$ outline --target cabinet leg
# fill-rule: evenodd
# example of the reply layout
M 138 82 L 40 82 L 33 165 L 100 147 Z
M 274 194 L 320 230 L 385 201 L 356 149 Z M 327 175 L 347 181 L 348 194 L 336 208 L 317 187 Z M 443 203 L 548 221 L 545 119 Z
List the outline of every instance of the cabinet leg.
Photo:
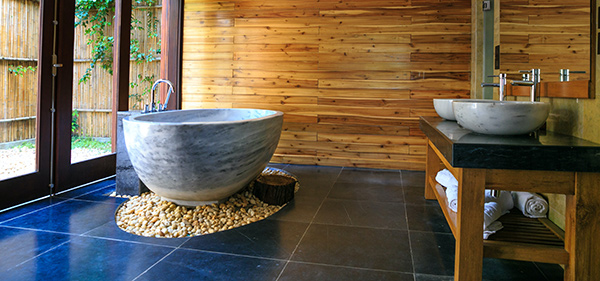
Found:
M 428 141 L 427 149 L 426 154 L 426 175 L 424 195 L 425 199 L 431 200 L 436 199 L 435 194 L 433 190 L 434 186 L 431 186 L 429 179 L 435 177 L 437 173 L 441 169 L 440 161 L 438 157 L 431 147 L 432 145 L 430 141 Z
M 565 280 L 573 281 L 578 280 L 597 280 L 600 275 L 600 238 L 600 173 L 576 173 L 575 194 L 567 196 L 566 205 L 566 216 L 565 247 L 569 254 L 569 262 L 565 267 Z
M 460 169 L 458 180 L 459 184 L 458 193 L 458 199 L 457 228 L 455 256 L 455 272 L 454 279 L 458 281 L 482 280 L 483 238 L 483 215 L 484 201 L 485 179 L 485 170 L 479 169 Z

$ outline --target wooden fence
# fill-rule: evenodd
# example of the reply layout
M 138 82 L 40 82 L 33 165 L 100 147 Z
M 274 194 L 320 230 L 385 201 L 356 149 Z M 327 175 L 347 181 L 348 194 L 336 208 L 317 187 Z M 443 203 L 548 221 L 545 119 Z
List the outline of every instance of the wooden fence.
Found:
M 36 67 L 38 52 L 39 20 L 39 2 L 28 0 L 0 0 L 0 60 L 0 143 L 35 138 L 37 100 L 37 71 L 27 70 L 21 76 L 9 71 L 9 66 Z M 75 29 L 74 59 L 73 108 L 78 114 L 77 122 L 79 129 L 73 133 L 81 136 L 100 137 L 110 137 L 112 97 L 112 76 L 106 71 L 98 67 L 92 71 L 91 79 L 86 83 L 77 83 L 91 62 L 91 47 L 86 44 L 89 37 L 84 34 L 82 26 Z M 140 82 L 139 74 L 142 78 L 148 76 L 158 79 L 160 71 L 160 60 L 138 64 L 132 60 L 130 70 L 130 82 L 142 85 L 130 90 L 130 109 L 141 109 L 141 104 L 149 103 L 149 95 L 143 95 L 144 89 L 151 87 L 151 82 Z M 158 44 L 160 36 L 156 38 L 148 38 L 142 30 L 134 30 L 131 37 L 140 41 L 140 51 L 147 53 L 150 48 L 159 48 Z M 160 1 L 157 6 L 147 7 L 134 7 L 132 16 L 141 21 L 141 26 L 146 26 L 149 19 L 147 13 L 149 9 L 153 10 L 159 20 L 161 8 Z M 112 34 L 112 26 L 108 26 L 107 34 Z M 160 32 L 160 22 L 158 28 Z

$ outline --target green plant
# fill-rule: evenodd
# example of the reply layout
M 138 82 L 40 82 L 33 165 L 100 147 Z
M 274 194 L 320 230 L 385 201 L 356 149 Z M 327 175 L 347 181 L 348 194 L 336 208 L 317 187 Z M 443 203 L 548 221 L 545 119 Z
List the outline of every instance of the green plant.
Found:
M 111 150 L 111 143 L 109 142 L 102 142 L 90 137 L 85 137 L 73 136 L 71 139 L 71 148 L 77 148 L 94 149 L 106 152 L 110 152 Z
M 144 76 L 140 74 L 136 77 L 138 78 L 137 82 L 130 82 L 130 86 L 132 90 L 130 93 L 130 97 L 134 99 L 133 109 L 137 109 L 137 106 L 143 101 L 143 97 L 150 94 L 152 84 L 155 80 L 155 76 L 153 75 Z M 141 89 L 141 93 L 140 91 L 135 91 L 136 88 Z M 147 86 L 137 87 L 143 84 Z
M 13 74 L 16 76 L 22 76 L 28 71 L 34 72 L 37 70 L 37 66 L 28 66 L 18 65 L 16 66 L 12 65 L 8 65 L 8 69 L 9 73 Z
M 77 110 L 73 110 L 72 113 L 72 120 L 71 127 L 72 135 L 75 135 L 76 131 L 79 129 L 78 118 L 79 120 L 79 115 Z
M 112 75 L 112 58 L 114 38 L 107 35 L 107 30 L 112 24 L 113 16 L 115 9 L 115 4 L 114 0 L 77 0 L 75 13 L 76 19 L 75 26 L 83 26 L 85 34 L 91 37 L 86 44 L 92 46 L 92 59 L 91 63 L 79 80 L 79 84 L 88 82 L 91 77 L 91 71 L 99 65 L 103 69 Z M 148 21 L 145 26 L 137 19 L 132 14 L 131 25 L 131 32 L 145 31 L 148 38 L 157 38 L 159 35 L 158 25 L 159 21 L 153 9 L 147 9 L 147 15 Z M 141 51 L 139 39 L 132 39 L 130 43 L 130 56 L 137 64 L 154 61 L 159 57 L 161 52 L 159 39 L 156 48 L 151 48 L 145 53 Z M 157 4 L 157 0 L 135 0 L 134 2 L 139 5 L 153 6 Z M 138 99 L 150 91 L 145 89 L 140 92 Z M 134 85 L 145 84 L 141 82 Z

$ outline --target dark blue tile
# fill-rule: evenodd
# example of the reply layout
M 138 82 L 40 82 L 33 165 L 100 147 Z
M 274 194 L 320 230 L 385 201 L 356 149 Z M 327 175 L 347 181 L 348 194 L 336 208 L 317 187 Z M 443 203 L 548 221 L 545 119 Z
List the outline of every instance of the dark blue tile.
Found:
M 114 212 L 118 206 L 113 204 L 95 203 L 82 201 L 70 200 L 59 204 L 53 205 L 47 208 L 25 215 L 2 224 L 5 225 L 33 229 L 47 230 L 68 233 L 80 234 L 95 228 L 108 222 L 114 219 Z
M 518 261 L 510 260 L 487 258 L 483 258 L 483 281 L 522 281 L 541 280 L 545 280 L 545 276 L 538 269 L 533 262 Z
M 403 189 L 399 183 L 395 184 L 368 183 L 362 182 L 338 182 L 335 183 L 327 197 L 333 199 L 358 200 L 364 201 L 387 202 L 393 202 L 402 203 L 404 202 L 403 193 Z
M 117 226 L 114 220 L 113 220 L 85 233 L 85 236 L 114 239 L 118 240 L 134 242 L 166 246 L 175 247 L 179 246 L 189 239 L 189 237 L 183 238 L 163 238 L 145 237 L 129 233 L 122 230 Z
M 66 201 L 65 199 L 61 198 L 54 197 L 51 197 L 32 202 L 19 207 L 9 210 L 0 213 L 0 224 L 9 220 L 11 220 L 23 215 L 33 212 L 52 205 L 59 204 Z
M 299 177 L 302 176 L 309 176 L 314 178 L 318 178 L 324 180 L 336 180 L 342 170 L 342 167 L 322 166 L 300 165 L 296 165 L 290 164 L 283 169 Z
M 0 272 L 4 272 L 19 264 L 35 257 L 71 239 L 69 235 L 38 231 L 16 229 L 0 227 Z
M 22 264 L 8 271 L 0 273 L 0 280 L 132 280 L 173 250 L 172 248 L 145 245 L 108 240 L 83 237 L 73 237 L 70 241 L 36 258 Z
M 539 270 L 546 276 L 547 280 L 551 281 L 555 281 L 564 280 L 564 271 L 562 267 L 560 265 L 556 264 L 539 263 L 535 263 Z
M 410 237 L 415 273 L 452 276 L 454 273 L 455 240 L 452 234 L 429 232 L 409 231 Z
M 75 198 L 88 193 L 102 189 L 108 186 L 113 185 L 115 184 L 115 180 L 114 178 L 112 179 L 104 180 L 80 187 L 72 189 L 72 190 L 62 193 L 56 195 L 56 197 L 65 198 Z
M 453 281 L 455 277 L 451 276 L 445 276 L 435 275 L 419 274 L 415 274 L 415 281 Z
M 285 259 L 289 258 L 309 225 L 306 223 L 272 220 L 262 220 L 251 224 L 229 230 L 201 236 L 192 237 L 181 246 L 185 248 L 243 255 L 259 257 Z
M 364 201 L 326 199 L 316 215 L 314 223 L 354 226 L 374 227 L 379 228 L 402 229 L 407 230 L 407 225 L 404 204 L 399 203 Z
M 409 230 L 428 231 L 450 233 L 451 230 L 440 207 L 437 202 L 428 202 L 423 205 L 418 205 L 406 204 L 406 211 L 408 222 Z
M 323 199 L 312 197 L 300 197 L 296 196 L 293 200 L 289 202 L 281 209 L 276 213 L 268 217 L 269 220 L 280 220 L 287 221 L 304 222 L 308 223 L 312 221 L 316 214 L 323 200 Z
M 424 188 L 425 184 L 425 172 L 421 171 L 400 171 L 401 174 L 402 184 L 403 187 L 419 187 Z
M 269 167 L 278 169 L 282 169 L 285 170 L 285 169 L 288 165 L 289 164 L 277 163 L 270 163 L 266 166 Z
M 411 231 L 410 238 L 413 251 L 413 256 L 415 269 L 415 273 L 449 276 L 454 275 L 455 247 L 455 239 L 451 234 Z M 538 269 L 533 262 L 518 261 L 487 258 L 483 258 L 483 280 L 492 281 L 519 281 L 546 280 L 544 276 Z M 421 279 L 417 278 L 417 280 L 447 280 L 440 276 L 441 279 Z
M 287 280 L 291 281 L 302 280 L 336 281 L 341 280 L 382 281 L 414 281 L 413 273 L 406 273 L 386 271 L 361 269 L 335 266 L 290 262 L 285 268 L 281 276 L 278 280 L 283 281 Z
M 341 173 L 337 181 L 339 183 L 360 183 L 367 184 L 390 185 L 401 186 L 402 182 L 401 174 L 399 170 L 385 170 L 357 168 L 344 168 Z
M 278 276 L 283 268 L 285 261 L 272 260 L 223 254 L 215 253 L 209 253 L 200 251 L 185 249 L 178 249 L 136 280 L 144 280 L 157 281 L 164 280 L 168 281 L 177 280 L 224 280 L 233 281 L 237 280 L 250 281 L 254 280 L 261 281 L 276 280 Z
M 371 269 L 387 270 L 413 273 L 412 263 L 407 231 L 401 230 L 379 229 L 355 227 L 312 224 L 303 238 L 292 258 L 295 261 Z
M 403 188 L 404 201 L 406 204 L 419 205 L 425 205 L 429 203 L 427 202 L 431 202 L 432 203 L 436 201 L 432 200 L 426 200 L 424 196 L 424 186 L 406 186 L 404 187 Z
M 104 188 L 94 191 L 90 192 L 86 194 L 76 197 L 75 200 L 82 200 L 99 202 L 104 203 L 110 203 L 118 205 L 128 200 L 128 198 L 122 198 L 109 196 L 115 191 L 116 185 L 110 185 Z

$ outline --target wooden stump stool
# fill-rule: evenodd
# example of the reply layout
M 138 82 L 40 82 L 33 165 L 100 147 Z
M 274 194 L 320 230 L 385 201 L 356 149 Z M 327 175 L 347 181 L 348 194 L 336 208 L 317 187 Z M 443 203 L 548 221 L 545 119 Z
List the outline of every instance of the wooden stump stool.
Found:
M 253 189 L 253 194 L 259 199 L 268 204 L 275 205 L 282 205 L 288 202 L 293 199 L 294 195 L 296 180 L 290 177 L 279 175 L 267 175 L 259 177 L 255 182 Z

